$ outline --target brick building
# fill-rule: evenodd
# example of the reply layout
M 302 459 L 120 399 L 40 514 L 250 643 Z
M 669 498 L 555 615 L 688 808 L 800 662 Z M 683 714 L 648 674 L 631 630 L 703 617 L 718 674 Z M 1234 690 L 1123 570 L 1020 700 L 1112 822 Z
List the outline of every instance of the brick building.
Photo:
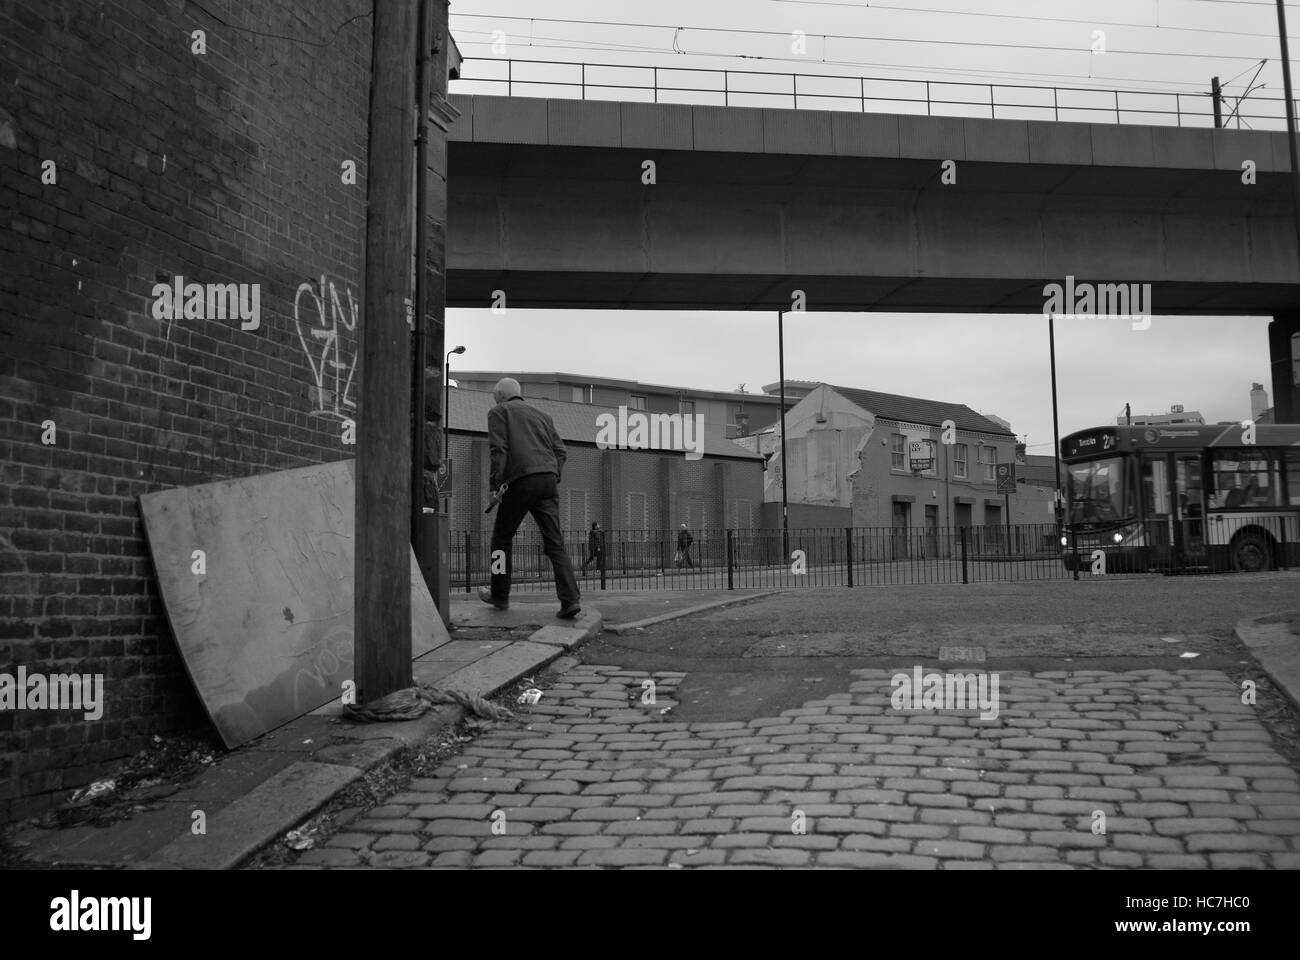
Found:
M 8 79 L 0 116 L 0 254 L 6 265 L 0 273 L 0 671 L 103 673 L 105 704 L 101 720 L 87 723 L 80 712 L 0 711 L 0 820 L 37 812 L 58 792 L 84 784 L 158 734 L 208 725 L 179 659 L 155 583 L 136 498 L 142 493 L 348 458 L 341 423 L 353 410 L 366 198 L 365 161 L 371 27 L 369 0 L 183 3 L 111 0 L 100 4 L 22 2 L 0 6 L 0 70 Z M 255 329 L 237 320 L 155 318 L 153 288 L 179 277 L 186 283 L 258 285 L 261 315 Z
M 997 465 L 1015 462 L 1019 446 L 1010 430 L 963 405 L 823 384 L 787 383 L 786 394 L 800 396 L 799 402 L 786 414 L 786 460 L 789 474 L 787 494 L 792 527 L 886 527 L 919 530 L 919 538 L 937 540 L 939 530 L 984 526 L 995 538 L 1006 524 L 1046 524 L 1054 522 L 1052 487 L 1019 482 L 1010 498 L 1010 517 L 1006 511 L 1008 498 L 996 490 Z M 738 442 L 770 456 L 765 499 L 770 505 L 765 516 L 777 518 L 764 525 L 778 524 L 781 489 L 780 429 Z M 944 423 L 953 425 L 952 444 L 943 442 Z M 779 389 L 779 383 L 763 387 L 768 393 Z M 926 465 L 914 470 L 914 459 Z M 1036 463 L 1035 481 L 1042 467 Z

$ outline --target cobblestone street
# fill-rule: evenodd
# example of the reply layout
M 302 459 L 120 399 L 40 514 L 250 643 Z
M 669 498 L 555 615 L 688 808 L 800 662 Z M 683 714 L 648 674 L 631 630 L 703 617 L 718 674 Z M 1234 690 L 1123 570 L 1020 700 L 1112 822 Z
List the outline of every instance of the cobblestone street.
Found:
M 547 690 L 538 706 L 519 706 L 519 718 L 482 735 L 428 779 L 416 779 L 383 806 L 359 814 L 321 846 L 300 856 L 297 867 L 894 867 L 920 869 L 1015 868 L 1300 868 L 1300 777 L 1278 753 L 1237 683 L 1221 670 L 999 671 L 1001 709 L 995 719 L 981 719 L 978 710 L 894 710 L 890 669 L 854 669 L 851 687 L 770 716 L 744 721 L 681 723 L 669 719 L 682 672 L 646 672 L 599 664 L 576 665 Z

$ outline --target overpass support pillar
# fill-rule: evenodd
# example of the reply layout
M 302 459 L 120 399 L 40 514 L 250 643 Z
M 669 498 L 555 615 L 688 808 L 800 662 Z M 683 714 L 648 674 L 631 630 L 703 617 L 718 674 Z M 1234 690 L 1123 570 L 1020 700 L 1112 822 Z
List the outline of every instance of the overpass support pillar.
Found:
M 1300 313 L 1276 314 L 1268 327 L 1275 423 L 1300 423 Z

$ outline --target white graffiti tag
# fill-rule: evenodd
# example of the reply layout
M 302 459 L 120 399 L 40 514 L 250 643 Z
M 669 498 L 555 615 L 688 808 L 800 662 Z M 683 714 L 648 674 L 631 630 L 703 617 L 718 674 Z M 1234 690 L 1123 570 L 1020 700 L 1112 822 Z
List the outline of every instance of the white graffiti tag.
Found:
M 328 281 L 328 295 L 326 291 L 327 277 L 322 273 L 318 286 L 314 281 L 305 281 L 298 286 L 294 302 L 295 327 L 315 381 L 312 397 L 315 404 L 313 414 L 343 418 L 347 418 L 346 410 L 355 410 L 356 402 L 348 398 L 357 363 L 355 338 L 351 338 L 350 363 L 345 362 L 343 338 L 340 331 L 340 321 L 344 330 L 355 333 L 357 325 L 357 305 L 350 287 L 344 287 L 348 310 L 344 309 L 339 292 L 332 280 Z M 304 294 L 308 297 L 307 310 L 314 310 L 314 317 L 304 317 L 301 305 Z M 304 326 L 310 332 L 311 344 L 304 332 Z

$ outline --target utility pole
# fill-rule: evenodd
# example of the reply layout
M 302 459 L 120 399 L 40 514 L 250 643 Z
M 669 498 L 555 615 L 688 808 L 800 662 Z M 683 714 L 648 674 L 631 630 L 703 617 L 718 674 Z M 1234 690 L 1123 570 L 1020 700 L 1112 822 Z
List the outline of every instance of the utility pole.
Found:
M 1056 485 L 1056 508 L 1055 513 L 1058 538 L 1061 530 L 1061 511 L 1063 500 L 1061 480 L 1059 422 L 1054 337 L 1054 314 L 1049 312 L 1049 348 L 1054 432 L 1054 462 Z
M 374 0 L 373 7 L 372 69 L 368 129 L 364 310 L 360 333 L 360 370 L 356 452 L 354 665 L 358 704 L 374 700 L 411 685 L 410 509 L 411 415 L 411 329 L 407 317 L 412 259 L 415 94 L 419 0 Z
M 1211 92 L 1213 103 L 1214 127 L 1218 129 L 1222 128 L 1222 90 L 1220 80 L 1218 76 L 1212 78 L 1212 88 Z
M 1297 237 L 1297 255 L 1300 256 L 1300 163 L 1297 158 L 1296 123 L 1291 76 L 1284 0 L 1277 0 L 1277 7 L 1280 37 L 1283 79 L 1292 180 L 1293 208 L 1293 216 Z
M 790 559 L 788 524 L 788 501 L 787 497 L 788 477 L 786 459 L 786 407 L 783 336 L 783 311 L 778 311 L 778 333 L 779 355 L 781 447 L 781 483 L 782 507 L 783 563 L 788 563 Z

